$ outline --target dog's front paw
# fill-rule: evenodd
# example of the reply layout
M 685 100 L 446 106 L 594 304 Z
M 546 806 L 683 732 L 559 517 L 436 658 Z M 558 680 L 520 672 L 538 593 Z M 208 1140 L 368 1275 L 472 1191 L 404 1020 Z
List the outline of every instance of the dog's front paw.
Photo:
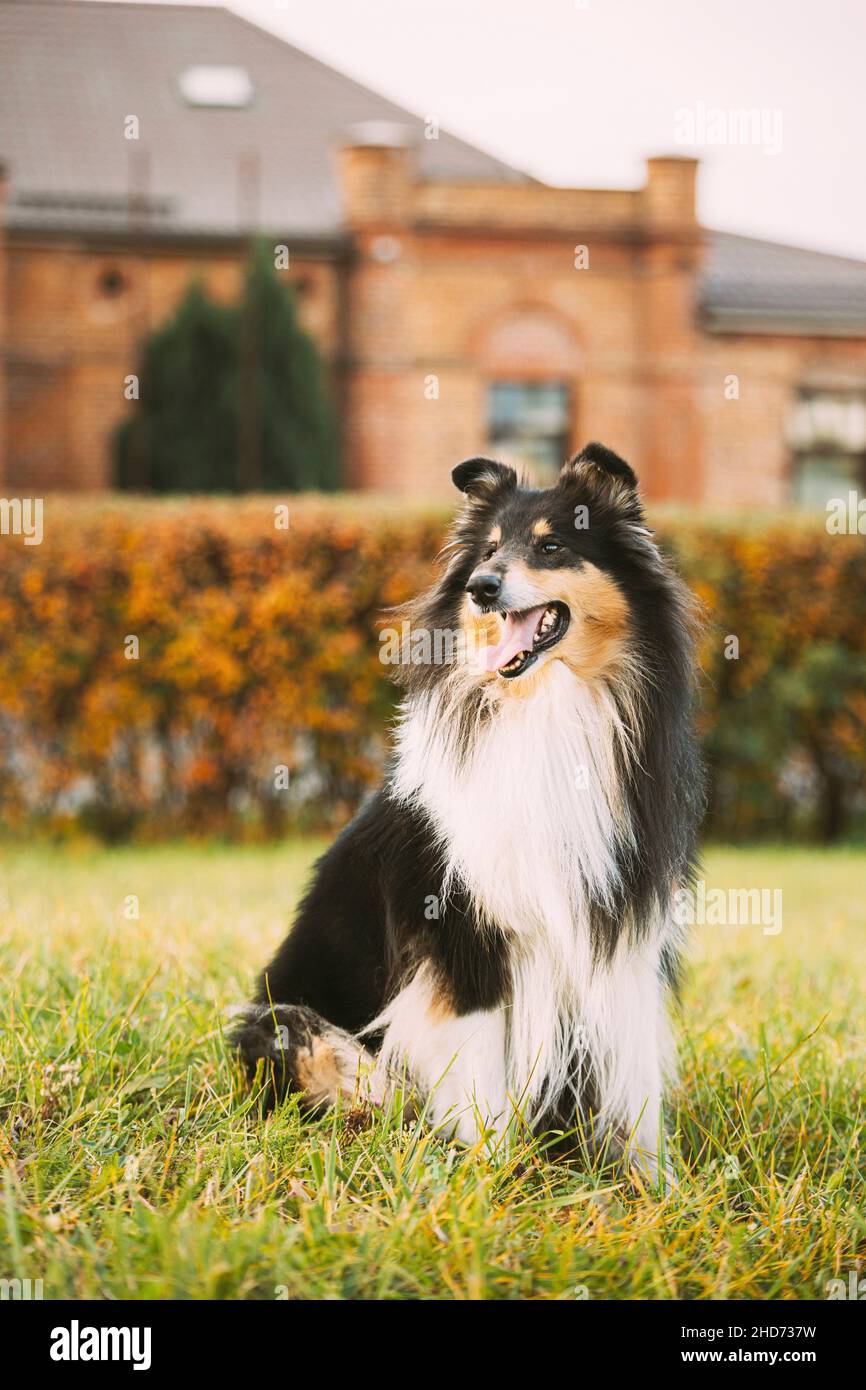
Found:
M 264 1098 L 269 1105 L 293 1092 L 299 1093 L 305 1110 L 320 1112 L 342 1099 L 358 1104 L 380 1104 L 383 1097 L 383 1089 L 376 1067 L 376 1060 L 351 1034 L 328 1023 L 323 1017 L 307 1006 L 291 1004 L 248 1005 L 232 1038 L 252 1079 L 263 1069 L 265 1087 Z

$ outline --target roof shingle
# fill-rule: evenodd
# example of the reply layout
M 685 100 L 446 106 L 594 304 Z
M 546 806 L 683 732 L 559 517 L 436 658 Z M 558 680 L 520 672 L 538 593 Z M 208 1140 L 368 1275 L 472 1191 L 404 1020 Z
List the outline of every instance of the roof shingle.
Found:
M 707 327 L 719 330 L 754 329 L 758 327 L 810 331 L 860 334 L 866 330 L 866 262 L 727 233 L 713 232 L 709 234 L 708 252 L 701 288 L 701 306 Z
M 303 52 L 221 7 L 90 3 L 85 0 L 0 0 L 0 48 L 6 59 L 0 91 L 0 158 L 9 170 L 11 189 L 8 218 L 10 226 L 119 229 L 125 226 L 131 194 L 152 211 L 147 223 L 154 232 L 235 234 L 253 223 L 289 235 L 330 237 L 341 231 L 341 212 L 331 159 L 348 126 L 379 120 L 406 125 L 416 139 L 423 178 L 525 181 L 525 175 L 444 131 L 434 140 L 424 139 L 422 120 Z M 254 88 L 251 105 L 240 109 L 191 106 L 180 93 L 179 78 L 184 69 L 202 65 L 241 66 L 248 71 Z M 130 114 L 138 117 L 140 140 L 124 137 L 124 119 Z
M 403 126 L 415 144 L 423 179 L 528 182 L 525 174 L 443 131 L 436 140 L 424 140 L 422 119 L 222 7 L 206 6 L 91 3 L 87 0 L 0 0 L 0 49 L 7 59 L 0 89 L 0 158 L 11 175 L 7 222 L 11 228 L 111 232 L 146 231 L 147 235 L 235 236 L 256 226 L 289 238 L 326 242 L 339 240 L 344 233 L 333 153 L 353 124 L 387 122 Z M 704 325 L 716 331 L 796 331 L 866 334 L 866 263 L 726 233 L 707 232 L 707 259 L 699 293 Z M 252 102 L 241 109 L 193 106 L 180 94 L 179 75 L 191 66 L 242 66 L 253 81 Z M 140 140 L 125 139 L 123 121 L 132 114 L 139 119 Z

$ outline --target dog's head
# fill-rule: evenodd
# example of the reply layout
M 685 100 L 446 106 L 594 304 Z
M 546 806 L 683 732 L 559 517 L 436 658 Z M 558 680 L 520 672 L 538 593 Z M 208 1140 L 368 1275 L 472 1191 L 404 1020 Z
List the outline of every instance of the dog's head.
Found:
M 471 746 L 483 720 L 501 715 L 508 721 L 536 709 L 545 718 L 560 718 L 570 681 L 581 684 L 574 711 L 600 710 L 601 723 L 584 726 L 588 738 L 594 728 L 615 728 L 616 758 L 627 764 L 632 823 L 640 831 L 640 863 L 656 865 L 633 891 L 663 901 L 687 860 L 702 805 L 702 781 L 691 728 L 695 671 L 694 657 L 695 609 L 691 595 L 657 547 L 643 515 L 634 472 L 621 458 L 600 444 L 589 444 L 564 466 L 554 487 L 536 490 L 521 483 L 512 467 L 484 458 L 467 459 L 453 470 L 453 481 L 465 497 L 443 553 L 445 564 L 435 584 L 404 611 L 412 637 L 398 677 L 414 698 L 432 695 L 462 753 Z
M 628 464 L 602 445 L 590 444 L 564 466 L 555 487 L 539 490 L 521 486 L 512 468 L 485 458 L 468 459 L 453 470 L 453 482 L 468 499 L 455 529 L 451 564 L 443 582 L 445 589 L 460 587 L 460 619 L 476 651 L 475 663 L 480 678 L 519 685 L 554 661 L 562 661 L 586 680 L 605 676 L 621 664 L 635 629 L 634 602 L 649 576 L 658 578 L 662 562 L 646 526 L 637 491 L 637 479 Z

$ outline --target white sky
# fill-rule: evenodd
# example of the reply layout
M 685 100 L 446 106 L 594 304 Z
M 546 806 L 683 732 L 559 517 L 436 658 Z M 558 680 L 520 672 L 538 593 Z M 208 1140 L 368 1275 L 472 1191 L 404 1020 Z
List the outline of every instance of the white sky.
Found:
M 577 186 L 638 186 L 646 154 L 693 152 L 704 160 L 699 186 L 699 217 L 708 226 L 866 258 L 866 0 L 596 0 L 234 0 L 228 6 L 410 109 L 546 181 Z M 748 143 L 688 147 L 677 140 L 676 112 L 698 110 L 749 110 L 763 111 L 768 145 L 782 144 L 778 154 Z

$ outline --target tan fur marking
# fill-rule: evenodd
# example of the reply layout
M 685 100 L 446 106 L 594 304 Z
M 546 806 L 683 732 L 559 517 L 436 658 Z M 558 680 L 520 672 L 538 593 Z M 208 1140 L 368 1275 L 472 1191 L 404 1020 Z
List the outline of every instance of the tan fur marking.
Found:
M 557 600 L 564 602 L 570 610 L 571 620 L 567 634 L 556 646 L 523 676 L 513 682 L 497 681 L 497 695 L 503 698 L 525 698 L 531 695 L 553 660 L 560 659 L 585 681 L 599 680 L 613 673 L 626 659 L 628 648 L 629 616 L 628 603 L 615 581 L 597 567 L 587 562 L 578 569 L 535 569 L 519 560 L 508 565 L 508 577 L 527 597 L 526 608 Z M 480 615 L 475 619 L 467 606 L 465 613 L 467 626 L 474 621 L 477 642 L 482 646 L 497 642 L 501 635 L 501 621 L 494 615 Z
M 312 1101 L 334 1103 L 340 1094 L 351 1093 L 354 1087 L 354 1076 L 348 1088 L 346 1084 L 347 1078 L 342 1078 L 333 1048 L 321 1038 L 313 1039 L 312 1049 L 299 1049 L 295 1058 L 295 1065 L 298 1082 Z
M 501 635 L 501 618 L 494 612 L 481 613 L 475 610 L 468 595 L 463 598 L 462 613 L 462 620 L 466 641 L 467 653 L 477 652 L 487 646 L 498 642 Z
M 502 535 L 501 527 L 497 525 L 493 527 L 487 538 L 488 544 L 497 546 L 501 543 Z
M 334 1105 L 341 1097 L 353 1102 L 358 1100 L 382 1103 L 382 1083 L 375 1075 L 375 1057 L 348 1036 L 335 1029 L 330 1035 L 331 1041 L 321 1035 L 314 1037 L 311 1048 L 298 1048 L 293 1060 L 297 1081 L 313 1105 Z
M 532 529 L 533 535 L 540 538 L 552 534 L 552 528 L 550 522 L 546 519 L 542 518 L 535 522 Z
M 597 679 L 606 675 L 621 662 L 626 653 L 629 623 L 629 611 L 627 601 L 615 581 L 594 565 L 586 563 L 579 571 L 559 571 L 560 583 L 558 597 L 569 606 L 572 620 L 567 634 L 554 650 L 568 666 L 584 679 Z
M 557 600 L 567 604 L 571 615 L 569 630 L 557 645 L 523 676 L 513 682 L 504 682 L 491 673 L 483 678 L 493 685 L 498 698 L 524 698 L 530 696 L 553 659 L 560 659 L 584 681 L 602 680 L 625 664 L 628 653 L 629 611 L 627 600 L 614 580 L 597 567 L 586 561 L 579 569 L 533 568 L 520 559 L 508 564 L 507 577 L 527 599 L 521 606 L 526 608 Z M 477 650 L 500 641 L 503 621 L 496 613 L 476 613 L 466 596 L 463 607 L 463 623 L 468 650 Z
M 434 983 L 431 989 L 430 1001 L 427 1010 L 427 1016 L 431 1023 L 437 1024 L 446 1022 L 454 1018 L 454 1011 L 450 1001 L 438 986 Z
M 521 588 L 532 592 L 531 601 L 521 606 L 526 607 L 539 605 L 560 595 L 552 591 L 556 586 L 558 572 L 554 573 L 545 567 L 534 568 L 521 559 L 515 559 L 508 562 L 506 578 L 511 577 L 512 582 L 518 582 Z

